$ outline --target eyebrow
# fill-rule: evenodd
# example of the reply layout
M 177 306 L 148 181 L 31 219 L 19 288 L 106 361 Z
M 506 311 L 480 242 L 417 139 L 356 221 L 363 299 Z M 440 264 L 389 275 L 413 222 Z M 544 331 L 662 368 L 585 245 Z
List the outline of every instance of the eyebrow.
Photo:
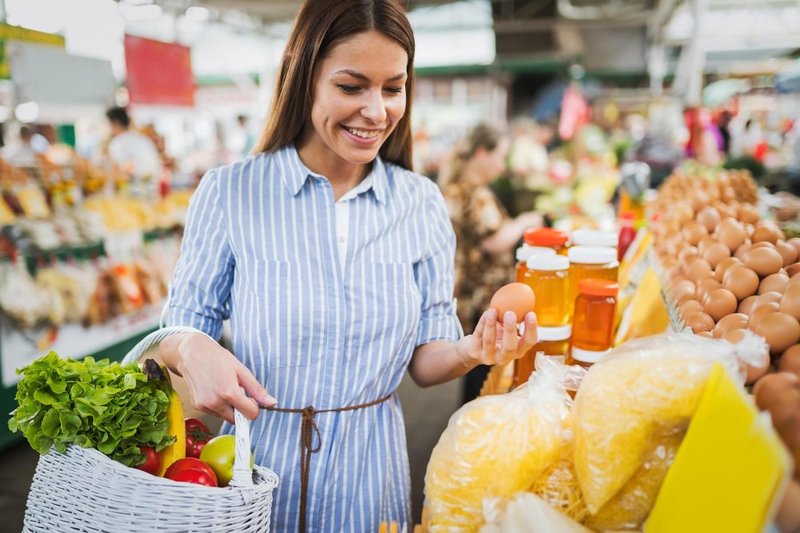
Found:
M 370 81 L 366 75 L 350 69 L 344 69 L 338 71 L 334 73 L 334 75 L 341 74 L 345 74 L 358 79 L 365 81 Z M 406 73 L 404 72 L 387 79 L 386 81 L 392 82 L 393 81 L 398 81 L 406 77 Z

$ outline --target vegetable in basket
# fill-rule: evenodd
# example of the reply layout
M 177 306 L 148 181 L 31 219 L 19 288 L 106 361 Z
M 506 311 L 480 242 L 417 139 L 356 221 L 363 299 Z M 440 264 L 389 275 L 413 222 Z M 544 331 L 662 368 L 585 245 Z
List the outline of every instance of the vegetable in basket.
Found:
M 11 414 L 9 427 L 12 432 L 22 432 L 32 447 L 42 455 L 52 448 L 63 453 L 70 444 L 96 449 L 113 459 L 127 466 L 137 466 L 147 459 L 140 447 L 149 446 L 160 452 L 171 447 L 178 440 L 183 444 L 184 438 L 177 439 L 169 430 L 168 414 L 176 402 L 170 384 L 164 379 L 150 380 L 135 363 L 124 365 L 87 357 L 80 361 L 60 358 L 55 352 L 51 352 L 17 372 L 23 376 L 17 387 L 16 399 L 18 406 Z M 162 467 L 166 458 L 162 455 Z

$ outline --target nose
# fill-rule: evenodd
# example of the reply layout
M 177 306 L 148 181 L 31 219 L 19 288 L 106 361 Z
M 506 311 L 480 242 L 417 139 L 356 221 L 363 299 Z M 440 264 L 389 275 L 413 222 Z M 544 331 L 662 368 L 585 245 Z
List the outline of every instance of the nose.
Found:
M 366 99 L 362 107 L 361 112 L 362 116 L 377 124 L 381 124 L 386 120 L 387 114 L 383 96 L 380 90 L 370 91 L 366 93 Z

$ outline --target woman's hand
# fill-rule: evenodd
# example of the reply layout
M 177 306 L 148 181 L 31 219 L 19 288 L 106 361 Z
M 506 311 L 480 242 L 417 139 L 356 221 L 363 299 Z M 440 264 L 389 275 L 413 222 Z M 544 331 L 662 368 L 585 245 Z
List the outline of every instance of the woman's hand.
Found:
M 457 347 L 459 356 L 464 365 L 471 368 L 480 364 L 489 365 L 499 364 L 503 365 L 521 357 L 537 343 L 537 323 L 535 314 L 531 311 L 525 316 L 523 333 L 520 337 L 518 332 L 515 313 L 506 311 L 503 322 L 498 322 L 497 311 L 492 308 L 483 313 L 472 335 L 467 335 L 459 341 Z
M 230 423 L 234 422 L 234 407 L 252 421 L 260 414 L 259 406 L 272 407 L 277 403 L 251 373 L 233 354 L 205 335 L 199 334 L 190 334 L 183 338 L 178 346 L 177 372 L 185 378 L 191 397 L 191 403 L 195 409 L 223 418 Z

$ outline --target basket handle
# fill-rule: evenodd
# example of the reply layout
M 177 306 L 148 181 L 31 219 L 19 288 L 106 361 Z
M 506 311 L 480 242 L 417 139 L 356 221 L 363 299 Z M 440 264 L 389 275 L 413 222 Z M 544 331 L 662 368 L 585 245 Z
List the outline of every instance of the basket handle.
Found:
M 228 485 L 238 487 L 253 487 L 252 471 L 250 464 L 251 451 L 250 420 L 234 408 L 235 455 L 232 479 Z M 195 328 L 182 326 L 175 326 L 162 328 L 151 333 L 138 342 L 122 360 L 122 365 L 138 361 L 143 354 L 157 345 L 166 338 L 172 335 L 180 333 L 199 333 L 208 336 L 205 332 Z

